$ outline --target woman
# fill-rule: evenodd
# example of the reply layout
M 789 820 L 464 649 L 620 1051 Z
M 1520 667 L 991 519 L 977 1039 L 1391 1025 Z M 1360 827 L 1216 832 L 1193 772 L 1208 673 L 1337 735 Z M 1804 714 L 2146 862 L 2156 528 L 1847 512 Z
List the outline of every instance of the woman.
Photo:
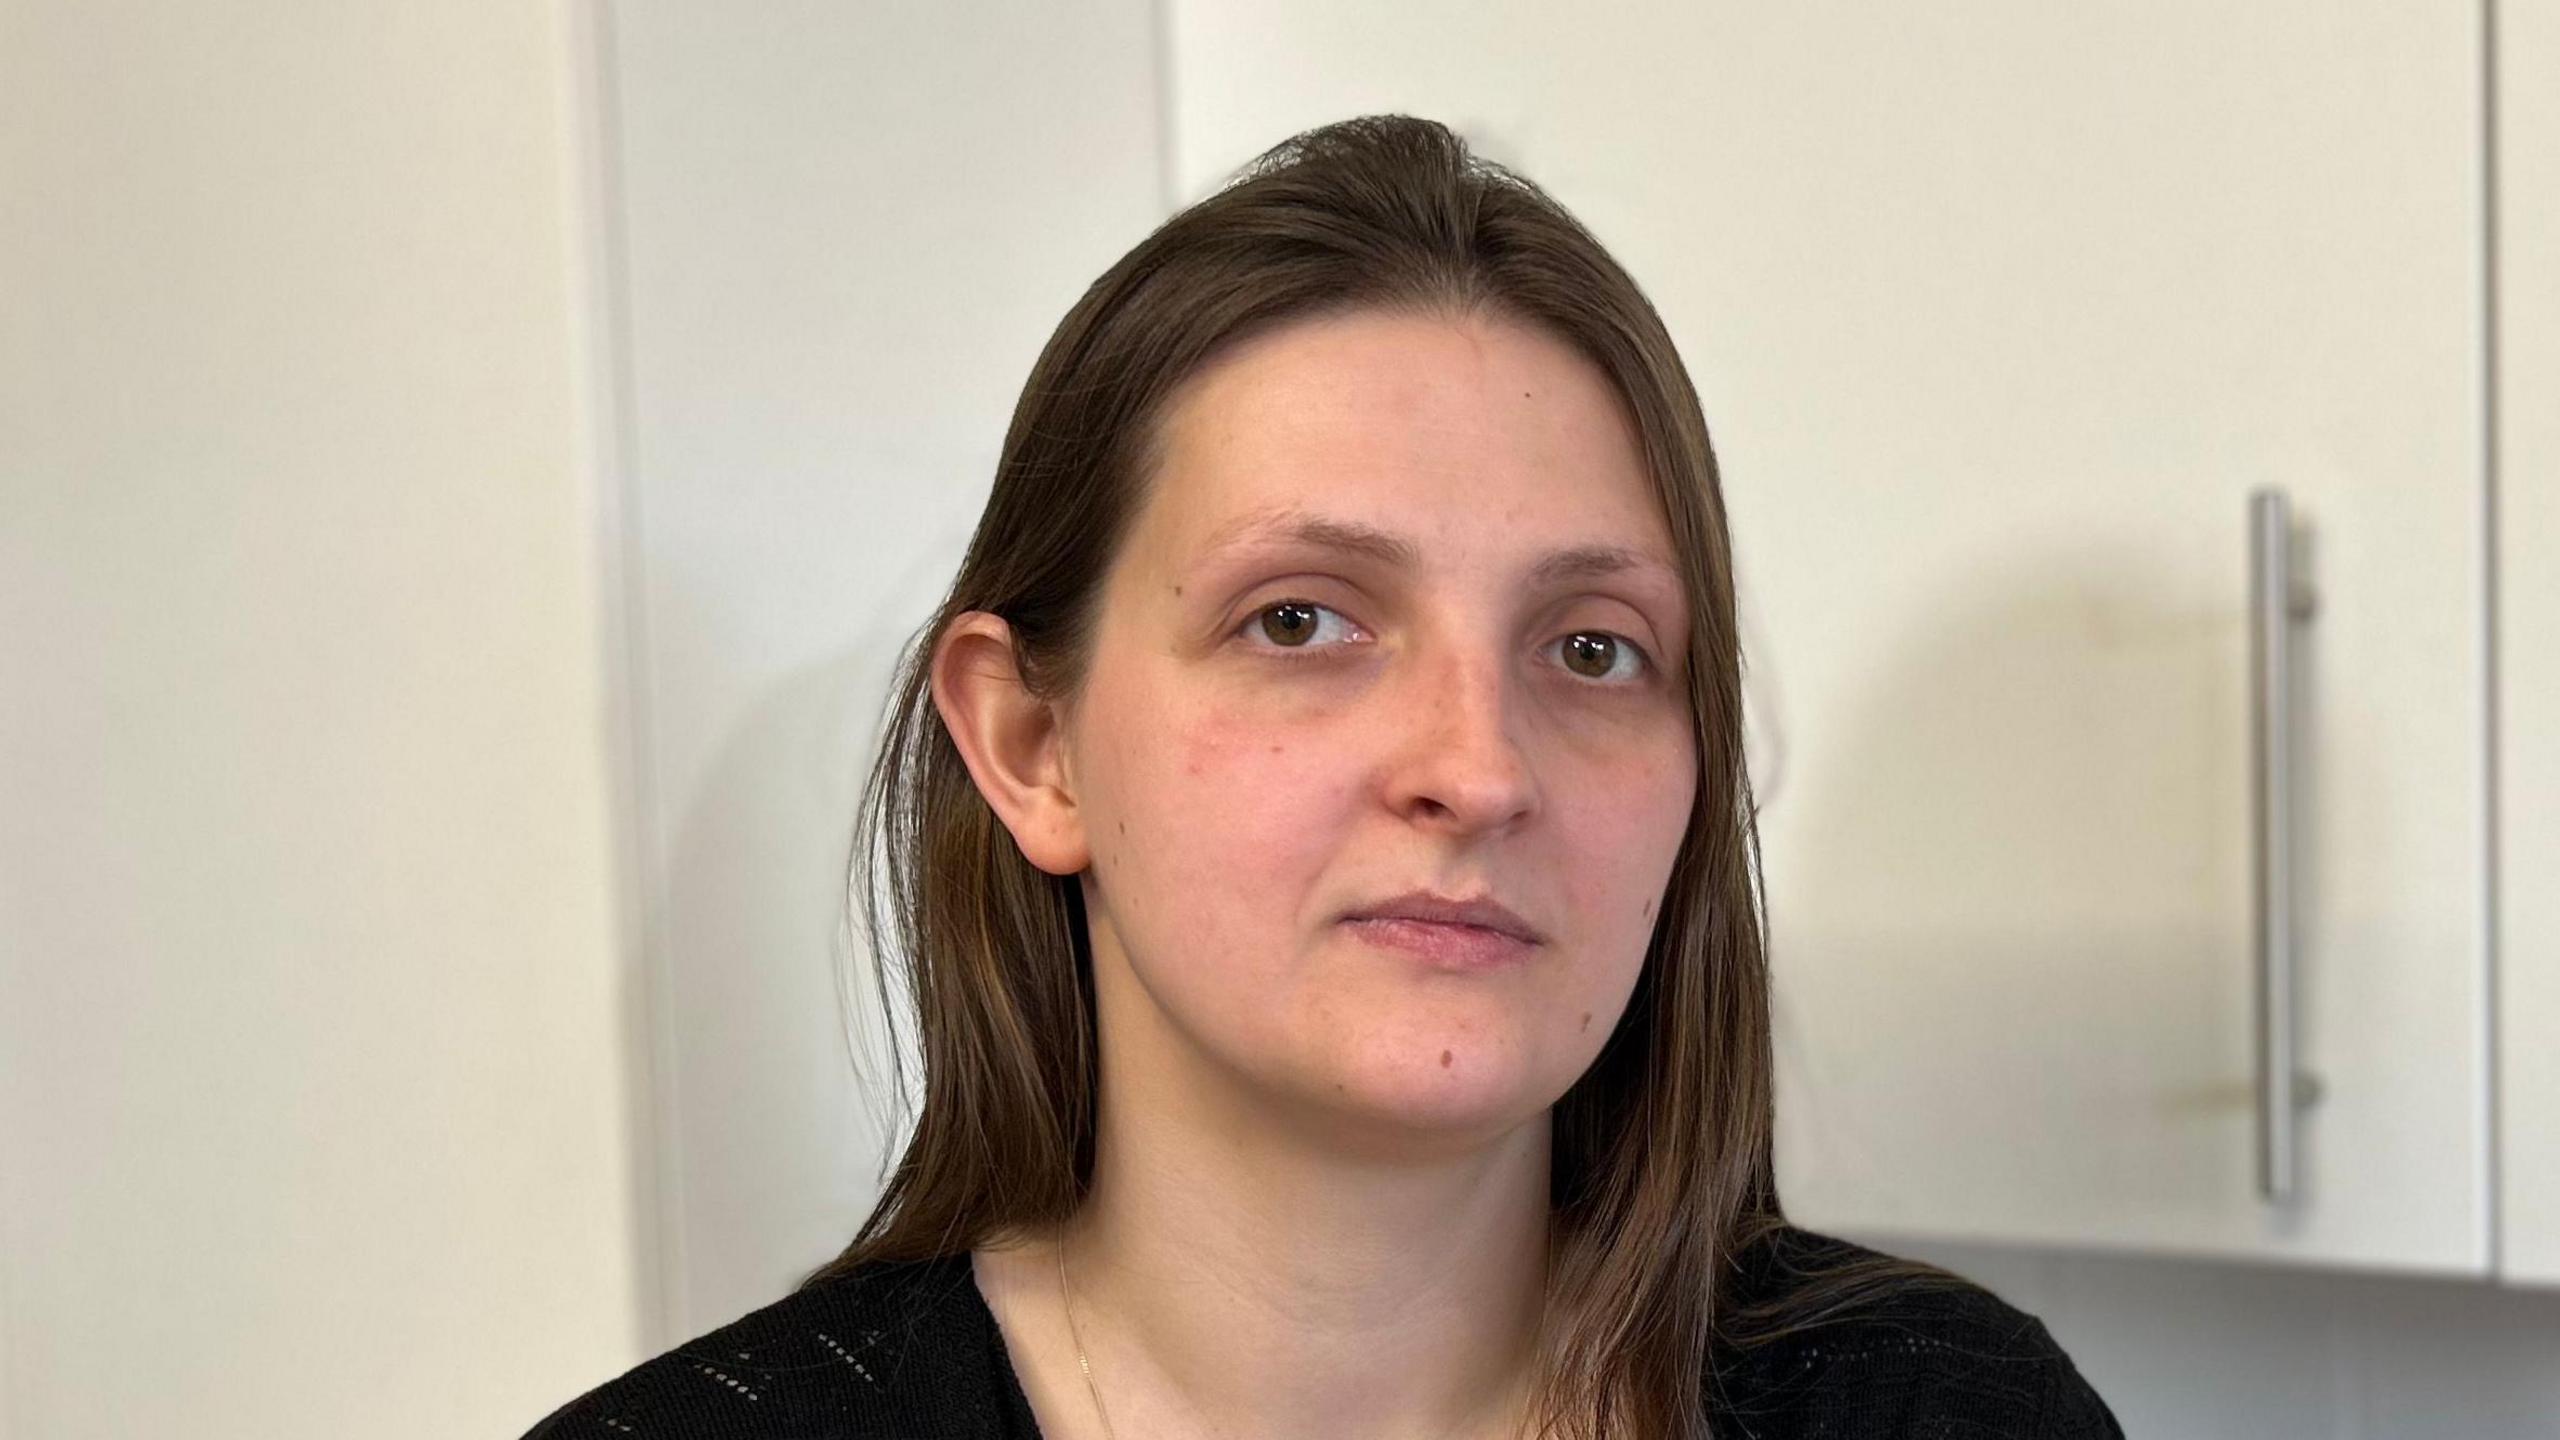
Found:
M 1704 418 L 1672 341 L 1634 283 L 1559 205 L 1428 121 L 1372 116 L 1297 136 L 1149 237 L 1086 291 L 1042 352 L 1012 418 L 989 503 L 949 597 L 910 655 L 865 805 L 859 887 L 875 954 L 907 956 L 925 1078 L 914 1138 L 853 1244 L 784 1299 L 636 1369 L 550 1416 L 536 1435 L 1167 1437 L 2119 1436 L 2116 1423 L 2039 1322 L 1956 1276 L 1789 1226 L 1774 1191 L 1768 1005 L 1727 530 Z M 888 866 L 896 944 L 884 947 L 869 881 L 873 835 Z

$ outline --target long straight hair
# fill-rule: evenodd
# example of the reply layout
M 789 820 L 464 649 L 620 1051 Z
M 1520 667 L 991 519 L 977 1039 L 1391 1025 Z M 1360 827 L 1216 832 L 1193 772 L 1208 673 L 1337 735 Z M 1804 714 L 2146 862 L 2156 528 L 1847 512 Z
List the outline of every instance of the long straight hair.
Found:
M 1352 119 L 1293 136 L 1244 167 L 1225 187 L 1166 221 L 1084 291 L 1039 354 L 1010 419 L 987 505 L 948 595 L 905 652 L 856 829 L 853 894 L 897 1054 L 890 971 L 903 965 L 924 1081 L 912 1136 L 857 1237 L 803 1287 L 879 1262 L 941 1258 L 1060 1225 L 1076 1211 L 1093 1173 L 1098 1045 L 1086 924 L 1077 882 L 1031 866 L 977 789 L 931 699 L 927 672 L 944 629 L 964 611 L 987 610 L 1009 623 L 1023 684 L 1040 699 L 1069 700 L 1086 676 L 1102 579 L 1157 473 L 1166 397 L 1215 354 L 1287 322 L 1365 309 L 1498 317 L 1561 337 L 1604 372 L 1628 407 L 1684 579 L 1691 614 L 1688 694 L 1694 718 L 1698 789 L 1639 977 L 1622 1017 L 1591 1066 L 1553 1106 L 1548 1267 L 1531 1434 L 1693 1440 L 1708 1430 L 1702 1396 L 1712 1346 L 1751 1346 L 1815 1322 L 1892 1282 L 1947 1274 L 1889 1256 L 1813 1276 L 1757 1306 L 1724 1300 L 1740 1257 L 1787 1230 L 1773 1175 L 1770 999 L 1754 802 L 1744 760 L 1741 667 L 1727 522 L 1706 424 L 1688 373 L 1654 307 L 1598 241 L 1546 192 L 1430 120 L 1391 115 Z M 876 882 L 885 867 L 888 945 Z

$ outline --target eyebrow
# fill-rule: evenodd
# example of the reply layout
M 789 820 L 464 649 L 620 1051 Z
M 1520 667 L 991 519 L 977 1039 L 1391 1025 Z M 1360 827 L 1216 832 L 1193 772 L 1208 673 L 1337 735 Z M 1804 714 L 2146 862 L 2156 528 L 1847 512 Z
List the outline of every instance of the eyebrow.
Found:
M 1203 551 L 1205 559 L 1248 545 L 1291 543 L 1362 556 L 1384 564 L 1412 567 L 1420 561 L 1420 547 L 1410 538 L 1363 523 L 1326 517 L 1290 508 L 1256 511 L 1219 529 Z M 1618 545 L 1597 543 L 1556 549 L 1542 556 L 1531 570 L 1532 583 L 1545 585 L 1649 569 L 1677 582 L 1678 568 L 1660 556 Z

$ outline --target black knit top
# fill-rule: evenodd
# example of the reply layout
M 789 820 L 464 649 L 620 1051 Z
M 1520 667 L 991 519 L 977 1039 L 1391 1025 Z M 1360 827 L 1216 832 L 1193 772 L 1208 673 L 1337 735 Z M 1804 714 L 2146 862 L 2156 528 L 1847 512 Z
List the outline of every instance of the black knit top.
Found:
M 524 1440 L 676 1440 L 1040 1440 L 1036 1421 L 965 1252 L 926 1262 L 872 1265 L 794 1293 L 612 1379 L 538 1422 Z M 1868 1437 L 2042 1437 L 2046 1440 L 2123 1440 L 2119 1423 L 2038 1319 L 1969 1284 L 1959 1288 L 1918 1287 L 1747 1351 L 1713 1350 L 1707 1363 L 1707 1415 L 1715 1435 L 1736 1440 L 1864 1440 Z M 1792 1227 L 1742 1258 L 1735 1300 L 1765 1296 L 1788 1273 L 1873 1251 Z

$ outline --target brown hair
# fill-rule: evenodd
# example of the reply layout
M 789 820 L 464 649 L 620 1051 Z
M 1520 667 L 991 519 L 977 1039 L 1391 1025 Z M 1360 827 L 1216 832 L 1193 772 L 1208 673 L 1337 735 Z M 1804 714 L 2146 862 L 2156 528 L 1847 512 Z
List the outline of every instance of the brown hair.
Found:
M 915 1010 L 924 1097 L 912 1138 L 856 1239 L 803 1286 L 876 1262 L 939 1258 L 1061 1223 L 1076 1210 L 1092 1172 L 1097 1076 L 1090 961 L 1078 883 L 1032 867 L 978 791 L 931 700 L 927 670 L 945 626 L 972 609 L 1006 620 L 1026 687 L 1045 699 L 1072 697 L 1086 669 L 1101 583 L 1155 473 L 1166 398 L 1213 354 L 1286 322 L 1362 308 L 1496 316 L 1544 328 L 1596 363 L 1626 402 L 1680 562 L 1692 608 L 1688 684 L 1699 763 L 1697 796 L 1628 1008 L 1592 1065 L 1553 1107 L 1549 1281 L 1533 1434 L 1692 1438 L 1706 1433 L 1702 1400 L 1710 1345 L 1755 1346 L 1902 1281 L 1952 1278 L 1932 1267 L 1881 1256 L 1812 1276 L 1753 1306 L 1725 1300 L 1741 1256 L 1787 1232 L 1772 1173 L 1773 1068 L 1755 813 L 1744 757 L 1740 656 L 1726 519 L 1706 423 L 1673 341 L 1647 298 L 1593 236 L 1542 190 L 1426 119 L 1373 115 L 1315 129 L 1273 147 L 1217 192 L 1168 220 L 1094 282 L 1061 321 L 1028 376 L 1005 437 L 990 497 L 949 594 L 907 651 L 857 827 L 856 904 L 888 1009 L 891 958 L 903 956 Z M 897 946 L 883 948 L 871 846 L 886 864 Z

